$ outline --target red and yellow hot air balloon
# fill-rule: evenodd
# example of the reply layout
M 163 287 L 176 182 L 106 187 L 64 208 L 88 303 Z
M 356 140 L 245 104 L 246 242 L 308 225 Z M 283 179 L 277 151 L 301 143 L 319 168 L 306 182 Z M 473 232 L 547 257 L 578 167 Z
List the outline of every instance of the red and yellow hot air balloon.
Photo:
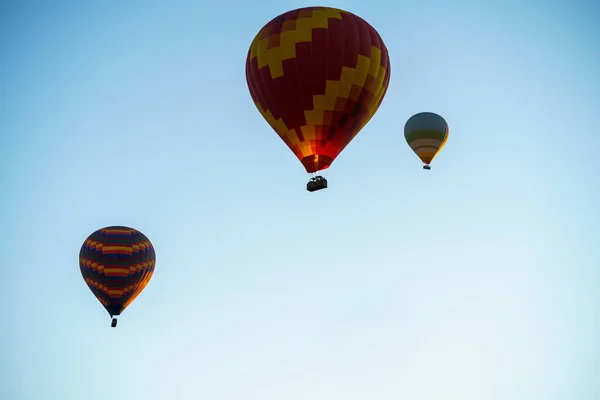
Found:
M 156 261 L 155 250 L 149 239 L 143 234 L 135 229 L 122 226 L 110 226 L 96 231 L 87 238 L 81 248 L 79 258 L 80 269 L 86 283 L 92 292 L 112 317 L 120 315 L 124 310 L 144 289 L 152 277 Z M 110 326 L 115 327 L 118 321 L 114 317 Z
M 391 74 L 388 52 L 381 38 L 374 28 L 361 18 L 349 12 L 329 7 L 307 7 L 286 12 L 267 23 L 258 33 L 250 45 L 246 63 L 246 79 L 252 99 L 263 117 L 298 158 L 308 173 L 316 173 L 329 167 L 340 153 L 376 113 L 385 95 Z M 309 192 L 327 187 L 327 180 L 317 175 L 306 185 Z

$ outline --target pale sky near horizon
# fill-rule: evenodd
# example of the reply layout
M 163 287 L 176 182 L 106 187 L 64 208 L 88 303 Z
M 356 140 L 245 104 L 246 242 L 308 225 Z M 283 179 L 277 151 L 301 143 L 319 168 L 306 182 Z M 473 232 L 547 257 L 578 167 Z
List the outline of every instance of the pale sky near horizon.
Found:
M 600 175 L 593 158 L 600 145 L 600 1 L 335 1 L 320 4 L 302 1 L 222 2 L 174 1 L 31 1 L 0 2 L 0 302 L 5 306 L 0 333 L 0 398 L 8 400 L 188 400 L 596 400 L 600 398 Z M 304 168 L 256 111 L 248 92 L 243 69 L 250 40 L 267 21 L 288 10 L 309 5 L 329 5 L 356 13 L 375 27 L 388 47 L 393 71 L 388 92 L 377 114 L 325 173 L 329 189 L 308 194 Z M 140 230 L 155 244 L 157 269 L 147 288 L 121 316 L 117 329 L 84 283 L 78 265 L 79 248 L 89 233 L 108 225 L 127 225 Z M 439 112 L 450 124 L 449 142 L 427 172 L 403 139 L 403 125 L 411 115 L 423 111 Z

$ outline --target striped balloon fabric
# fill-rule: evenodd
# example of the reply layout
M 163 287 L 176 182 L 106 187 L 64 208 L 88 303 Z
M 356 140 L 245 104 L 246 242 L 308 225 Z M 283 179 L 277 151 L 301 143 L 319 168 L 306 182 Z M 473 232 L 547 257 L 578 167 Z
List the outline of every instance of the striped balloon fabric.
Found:
M 267 23 L 258 33 L 250 45 L 246 63 L 246 78 L 251 96 L 260 113 L 301 162 L 309 174 L 327 168 L 373 116 L 378 109 L 387 91 L 391 70 L 388 52 L 380 36 L 371 25 L 356 15 L 339 9 L 324 7 L 307 7 L 286 12 Z
M 429 165 L 435 157 L 444 146 L 449 136 L 449 127 L 445 120 L 437 114 L 429 112 L 423 112 L 413 115 L 406 123 L 404 129 L 405 138 L 408 144 L 421 160 L 425 164 L 424 169 L 430 169 Z
M 135 229 L 122 226 L 112 226 L 97 230 L 86 239 L 80 250 L 79 260 L 81 272 L 86 283 L 96 297 L 112 317 L 120 315 L 123 311 L 141 292 L 146 286 L 152 277 L 156 260 L 154 247 L 148 238 L 143 234 Z

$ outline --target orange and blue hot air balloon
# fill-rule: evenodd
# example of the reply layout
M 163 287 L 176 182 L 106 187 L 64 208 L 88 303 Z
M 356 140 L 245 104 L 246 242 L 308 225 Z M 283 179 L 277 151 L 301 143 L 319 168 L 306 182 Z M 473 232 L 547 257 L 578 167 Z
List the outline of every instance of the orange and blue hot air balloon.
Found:
M 246 77 L 251 97 L 259 111 L 269 124 L 298 158 L 308 173 L 315 173 L 328 168 L 342 151 L 376 113 L 384 97 L 389 84 L 391 69 L 387 48 L 377 31 L 363 19 L 349 12 L 330 7 L 307 7 L 286 12 L 267 23 L 258 33 L 250 45 L 246 63 Z M 314 176 L 306 187 L 310 191 L 327 188 L 327 182 L 322 176 Z
M 110 226 L 96 231 L 87 238 L 81 248 L 79 258 L 80 269 L 86 283 L 92 292 L 108 312 L 112 319 L 111 327 L 115 327 L 117 323 L 115 316 L 119 316 L 125 309 L 144 289 L 152 277 L 156 261 L 155 250 L 149 239 L 143 234 L 135 229 L 122 226 Z
M 430 112 L 422 112 L 412 116 L 407 121 L 404 128 L 405 138 L 408 144 L 421 160 L 425 164 L 422 169 L 431 170 L 430 164 L 435 157 L 445 145 L 449 135 L 449 128 L 447 122 L 440 115 Z

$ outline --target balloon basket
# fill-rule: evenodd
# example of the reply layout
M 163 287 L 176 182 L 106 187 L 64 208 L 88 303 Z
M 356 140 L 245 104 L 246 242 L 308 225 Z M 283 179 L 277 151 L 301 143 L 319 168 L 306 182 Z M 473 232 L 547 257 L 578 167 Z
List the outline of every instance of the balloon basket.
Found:
M 312 178 L 311 178 L 309 182 L 307 184 L 307 189 L 309 192 L 313 192 L 319 190 L 324 189 L 328 187 L 327 181 L 324 177 L 320 176 L 316 176 Z
M 117 325 L 117 319 L 115 318 L 113 318 L 111 322 L 111 327 L 115 328 Z
M 423 169 L 427 170 L 431 170 L 431 167 L 429 165 L 425 165 L 424 164 Z

